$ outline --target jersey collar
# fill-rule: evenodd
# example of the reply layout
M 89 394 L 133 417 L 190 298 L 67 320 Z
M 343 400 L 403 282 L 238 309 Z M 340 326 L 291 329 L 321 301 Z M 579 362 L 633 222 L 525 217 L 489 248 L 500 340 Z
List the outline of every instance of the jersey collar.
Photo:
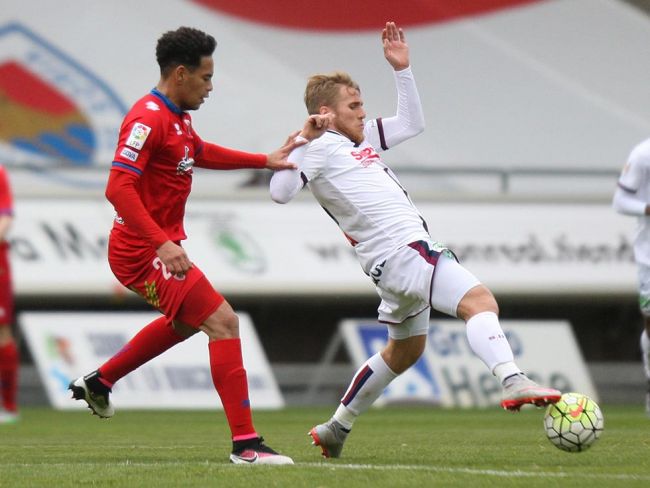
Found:
M 360 146 L 360 143 L 357 143 L 353 141 L 347 136 L 335 130 L 331 129 L 327 129 L 326 132 L 332 133 L 340 136 L 348 140 L 353 143 L 355 148 Z
M 182 115 L 184 112 L 167 97 L 154 87 L 150 93 L 158 98 L 167 106 L 169 110 L 178 115 Z

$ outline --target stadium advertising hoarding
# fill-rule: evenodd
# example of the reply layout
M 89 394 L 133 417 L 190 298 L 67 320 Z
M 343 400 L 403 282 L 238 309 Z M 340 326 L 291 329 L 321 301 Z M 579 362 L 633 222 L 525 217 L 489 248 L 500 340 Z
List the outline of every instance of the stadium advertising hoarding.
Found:
M 529 204 L 511 205 L 483 203 L 479 204 L 424 203 L 419 206 L 433 236 L 453 249 L 463 263 L 497 294 L 634 294 L 636 285 L 636 274 L 632 246 L 634 219 L 617 215 L 608 205 Z M 304 199 L 283 206 L 269 202 L 197 200 L 189 203 L 186 216 L 186 229 L 190 238 L 183 244 L 189 255 L 222 292 L 228 294 L 374 294 L 374 288 L 357 263 L 353 250 L 336 226 L 314 202 Z M 97 200 L 17 200 L 15 224 L 9 237 L 17 294 L 104 295 L 127 292 L 113 277 L 106 260 L 106 248 L 113 212 L 108 203 Z
M 34 359 L 51 405 L 58 409 L 74 409 L 83 407 L 86 403 L 73 401 L 67 388 L 70 381 L 95 369 L 115 353 L 146 324 L 160 315 L 153 313 L 43 313 L 30 312 L 19 314 L 19 324 Z M 222 407 L 211 378 L 206 334 L 198 333 L 129 374 L 114 386 L 112 399 L 116 408 L 149 409 L 221 409 Z M 238 312 L 244 364 L 247 371 L 251 404 L 257 409 L 277 409 L 284 407 L 284 401 L 269 363 L 250 318 L 247 314 Z
M 302 98 L 307 77 L 315 72 L 348 71 L 362 87 L 369 118 L 395 114 L 394 84 L 390 66 L 383 59 L 378 36 L 387 18 L 395 19 L 405 28 L 427 126 L 427 134 L 390 150 L 389 162 L 422 166 L 518 167 L 606 169 L 619 168 L 632 145 L 648 136 L 650 104 L 646 81 L 650 76 L 645 49 L 650 40 L 647 18 L 623 2 L 511 0 L 405 2 L 337 1 L 304 9 L 305 2 L 295 0 L 273 1 L 273 8 L 261 8 L 256 0 L 166 0 L 164 9 L 158 0 L 95 2 L 90 10 L 87 1 L 7 0 L 0 10 L 0 77 L 4 111 L 8 111 L 13 123 L 3 125 L 0 134 L 0 159 L 9 166 L 36 167 L 41 175 L 64 161 L 76 167 L 109 167 L 122 114 L 155 84 L 158 74 L 154 53 L 155 43 L 161 33 L 181 25 L 196 26 L 215 36 L 220 45 L 215 53 L 215 88 L 205 106 L 196 113 L 194 123 L 202 139 L 259 153 L 273 150 L 306 116 Z M 69 185 L 54 176 L 49 183 L 60 191 Z M 620 73 L 626 73 L 625 89 L 611 89 L 620 83 Z M 253 126 L 262 106 L 267 116 Z M 334 5 L 345 5 L 344 17 Z M 98 172 L 94 181 L 104 182 Z
M 488 370 L 482 361 L 475 356 L 468 344 L 463 323 L 457 320 L 432 320 L 424 353 L 415 365 L 401 375 L 386 388 L 376 405 L 408 403 L 426 403 L 449 407 L 483 407 L 499 404 L 502 390 L 497 380 Z M 540 383 L 564 391 L 577 391 L 597 400 L 597 393 L 569 323 L 564 321 L 533 321 L 503 320 L 502 327 L 511 345 L 516 363 L 532 379 Z M 385 346 L 387 338 L 386 327 L 378 324 L 372 319 L 362 320 L 345 320 L 340 325 L 340 330 L 355 366 L 359 366 Z

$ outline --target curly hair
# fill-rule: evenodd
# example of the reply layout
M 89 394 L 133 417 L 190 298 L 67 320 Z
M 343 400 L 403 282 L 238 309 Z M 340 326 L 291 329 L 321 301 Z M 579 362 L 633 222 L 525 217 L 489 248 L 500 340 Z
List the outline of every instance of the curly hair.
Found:
M 201 58 L 205 56 L 211 56 L 216 48 L 217 43 L 214 37 L 194 28 L 188 27 L 179 27 L 176 31 L 166 31 L 158 40 L 156 48 L 156 58 L 160 69 L 161 75 L 165 76 L 174 68 L 180 65 L 186 66 L 188 69 L 193 70 L 200 66 Z
M 308 81 L 305 91 L 304 100 L 309 115 L 318 114 L 321 106 L 332 106 L 337 102 L 341 85 L 361 92 L 359 86 L 346 72 L 337 71 L 329 74 L 316 74 L 311 76 Z

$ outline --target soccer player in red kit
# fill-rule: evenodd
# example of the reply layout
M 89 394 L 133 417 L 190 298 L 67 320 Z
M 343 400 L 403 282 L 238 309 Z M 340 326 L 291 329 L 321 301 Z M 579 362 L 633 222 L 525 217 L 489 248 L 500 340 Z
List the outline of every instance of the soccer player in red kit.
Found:
M 17 386 L 19 359 L 19 355 L 16 343 L 11 331 L 11 325 L 13 321 L 14 302 L 12 280 L 9 259 L 9 245 L 6 239 L 8 230 L 13 220 L 13 200 L 8 177 L 4 167 L 0 164 L 0 395 L 3 409 L 0 413 L 0 423 L 11 423 L 18 420 L 17 403 Z
M 285 160 L 296 144 L 291 136 L 280 149 L 268 154 L 253 154 L 225 148 L 202 140 L 195 131 L 188 111 L 198 109 L 212 90 L 214 38 L 197 29 L 181 27 L 160 36 L 155 53 L 162 74 L 156 88 L 135 103 L 123 121 L 105 195 L 116 210 L 115 222 L 109 238 L 108 258 L 111 269 L 122 284 L 139 294 L 164 314 L 146 326 L 117 353 L 95 371 L 70 383 L 73 398 L 86 401 L 93 412 L 103 418 L 111 417 L 115 411 L 108 395 L 114 384 L 127 374 L 200 330 L 207 334 L 211 373 L 231 430 L 233 445 L 230 461 L 234 463 L 293 464 L 291 458 L 279 454 L 266 446 L 253 425 L 248 393 L 247 375 L 243 366 L 237 316 L 228 302 L 214 289 L 201 271 L 190 259 L 181 245 L 186 236 L 183 223 L 186 202 L 191 189 L 193 166 L 221 170 L 248 168 L 284 169 L 294 167 Z

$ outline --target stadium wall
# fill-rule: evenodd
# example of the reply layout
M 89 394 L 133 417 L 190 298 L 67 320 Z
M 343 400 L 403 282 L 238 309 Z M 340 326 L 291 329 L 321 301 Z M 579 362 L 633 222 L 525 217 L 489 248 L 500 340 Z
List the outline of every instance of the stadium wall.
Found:
M 608 206 L 616 175 L 631 147 L 650 133 L 650 69 L 643 50 L 650 42 L 649 18 L 627 4 L 614 0 L 487 1 L 488 10 L 462 10 L 437 17 L 431 11 L 445 12 L 444 1 L 422 2 L 414 16 L 409 2 L 361 1 L 352 4 L 376 15 L 369 25 L 305 25 L 305 19 L 327 18 L 299 7 L 295 26 L 222 8 L 247 3 L 179 0 L 127 2 L 5 0 L 0 11 L 0 114 L 6 123 L 0 126 L 0 161 L 9 168 L 17 203 L 16 225 L 12 236 L 19 310 L 142 310 L 145 306 L 116 286 L 105 263 L 105 241 L 112 213 L 104 202 L 103 191 L 121 118 L 131 104 L 153 86 L 159 76 L 154 61 L 154 41 L 166 30 L 189 24 L 213 33 L 218 40 L 214 93 L 193 119 L 201 136 L 227 146 L 262 152 L 273 150 L 305 117 L 301 96 L 306 78 L 315 71 L 347 70 L 360 82 L 370 117 L 394 114 L 393 81 L 379 47 L 378 30 L 389 17 L 406 27 L 427 124 L 426 134 L 386 153 L 386 161 L 396 168 L 506 170 L 524 168 L 561 175 L 549 183 L 572 195 L 580 176 L 567 183 L 561 171 L 568 169 L 611 172 L 611 179 L 594 199 L 559 203 L 551 197 L 534 202 L 472 202 L 476 175 L 463 174 L 447 186 L 437 176 L 430 188 L 419 186 L 423 210 L 435 235 L 457 250 L 464 263 L 496 291 L 504 318 L 569 319 L 589 363 L 637 362 L 640 322 L 635 299 L 635 279 L 631 253 L 632 220 L 615 216 Z M 246 199 L 249 173 L 227 174 L 201 175 L 200 199 L 187 215 L 194 239 L 187 245 L 236 308 L 250 312 L 273 364 L 287 364 L 293 375 L 324 348 L 341 317 L 373 317 L 377 302 L 371 288 L 336 229 L 313 204 L 301 202 L 286 209 Z M 424 203 L 441 184 L 453 196 L 453 202 Z M 525 191 L 537 191 L 541 182 L 534 176 Z M 302 227 L 287 225 L 295 211 Z M 239 247 L 243 236 L 258 244 Z M 213 200 L 226 187 L 228 200 Z

